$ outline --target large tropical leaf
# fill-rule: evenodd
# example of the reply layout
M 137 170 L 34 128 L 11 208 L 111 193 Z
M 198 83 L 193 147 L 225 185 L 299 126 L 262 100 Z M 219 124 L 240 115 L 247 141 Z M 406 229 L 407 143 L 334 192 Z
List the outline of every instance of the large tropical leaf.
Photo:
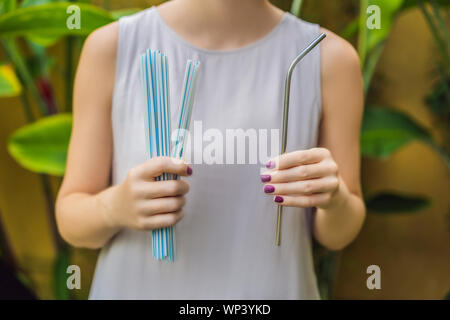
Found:
M 20 7 L 22 8 L 34 6 L 42 5 L 54 2 L 69 2 L 69 0 L 24 0 L 20 3 Z
M 350 38 L 358 33 L 360 26 L 360 21 L 359 17 L 357 17 L 346 26 L 340 33 L 340 35 L 346 39 L 350 39 Z M 417 0 L 404 0 L 400 10 L 397 11 L 397 14 L 406 10 L 411 9 L 417 6 Z M 450 6 L 450 1 L 448 0 L 435 0 L 438 5 L 442 7 L 446 7 Z M 431 1 L 429 0 L 424 0 L 425 3 Z
M 366 205 L 368 210 L 374 213 L 382 214 L 401 213 L 407 213 L 416 212 L 422 210 L 430 205 L 430 200 L 427 198 L 419 196 L 402 195 L 402 194 L 385 192 L 376 195 L 366 200 Z
M 33 33 L 33 34 L 28 35 L 27 38 L 34 43 L 45 47 L 51 46 L 60 40 L 61 36 L 57 35 L 57 36 L 53 35 L 49 36 L 38 34 Z M 20 7 L 23 8 L 27 7 L 43 5 L 56 2 L 71 2 L 68 0 L 25 0 L 21 2 Z
M 417 0 L 361 0 L 359 23 L 357 28 L 352 24 L 344 30 L 344 36 L 348 38 L 357 30 L 359 30 L 358 39 L 358 50 L 364 75 L 364 92 L 368 91 L 374 71 L 383 50 L 385 42 L 390 33 L 397 14 L 403 11 L 411 8 L 417 5 Z M 367 24 L 370 18 L 375 13 L 367 11 L 370 6 L 374 6 L 379 9 L 380 19 L 380 24 L 379 28 L 369 28 Z M 448 6 L 450 1 L 446 0 L 440 1 L 435 0 L 437 4 L 444 6 Z M 429 0 L 425 0 L 422 2 L 429 2 Z
M 361 0 L 360 14 L 359 21 L 358 51 L 364 74 L 364 91 L 367 93 L 372 77 L 374 71 L 382 51 L 383 51 L 385 41 L 390 33 L 397 12 L 401 9 L 404 0 L 385 0 L 381 1 L 373 0 Z M 379 18 L 380 25 L 376 26 L 368 25 L 375 17 Z M 373 7 L 377 11 L 370 11 Z
M 395 15 L 402 5 L 404 0 L 391 0 L 387 1 L 371 0 L 362 0 L 361 3 L 359 42 L 358 44 L 360 56 L 363 66 L 365 61 L 366 55 L 370 53 L 379 43 L 385 40 L 390 33 Z M 379 12 L 380 24 L 379 28 L 370 28 L 366 25 L 370 19 L 371 15 L 377 14 Z M 373 6 L 380 9 L 378 12 L 368 13 L 368 8 Z
M 365 156 L 380 158 L 384 158 L 389 156 L 399 148 L 416 139 L 422 140 L 428 143 L 432 142 L 428 131 L 405 114 L 401 112 L 386 108 L 370 106 L 365 109 L 362 126 L 361 139 L 361 153 Z
M 15 9 L 17 4 L 16 0 L 2 0 L 0 4 L 0 14 L 2 14 L 6 13 Z
M 67 151 L 70 138 L 72 123 L 72 116 L 69 114 L 60 114 L 41 119 L 34 123 L 23 127 L 13 133 L 8 142 L 8 150 L 11 156 L 20 164 L 27 169 L 34 172 L 51 174 L 59 176 L 63 175 L 65 170 Z
M 14 96 L 20 94 L 22 89 L 21 85 L 12 67 L 8 65 L 0 65 L 0 97 L 9 96 Z
M 67 26 L 67 19 L 71 16 L 67 12 L 67 7 L 75 3 L 56 2 L 42 5 L 20 8 L 0 16 L 0 37 L 11 36 L 22 36 L 46 38 L 68 35 L 87 35 L 96 29 L 115 20 L 110 13 L 100 8 L 88 4 L 76 3 L 80 10 L 80 29 L 75 28 L 70 30 Z

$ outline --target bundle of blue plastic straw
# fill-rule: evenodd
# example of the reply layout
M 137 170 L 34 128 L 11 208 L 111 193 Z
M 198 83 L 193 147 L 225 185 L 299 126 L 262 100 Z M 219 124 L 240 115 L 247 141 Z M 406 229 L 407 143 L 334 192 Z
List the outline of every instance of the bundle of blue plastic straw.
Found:
M 189 127 L 195 93 L 199 62 L 197 61 L 188 60 L 186 66 L 184 81 L 181 97 L 180 110 L 175 143 L 173 148 L 171 142 L 171 127 L 170 104 L 169 77 L 167 56 L 159 51 L 154 51 L 148 50 L 140 56 L 140 70 L 144 92 L 145 102 L 145 123 L 148 153 L 150 158 L 162 156 L 170 156 L 180 159 L 183 157 L 183 152 L 186 138 Z M 156 259 L 174 261 L 176 255 L 175 226 L 171 226 L 162 229 L 152 230 L 152 245 L 153 255 Z M 178 177 L 174 175 L 164 173 L 156 180 L 164 180 L 177 179 Z

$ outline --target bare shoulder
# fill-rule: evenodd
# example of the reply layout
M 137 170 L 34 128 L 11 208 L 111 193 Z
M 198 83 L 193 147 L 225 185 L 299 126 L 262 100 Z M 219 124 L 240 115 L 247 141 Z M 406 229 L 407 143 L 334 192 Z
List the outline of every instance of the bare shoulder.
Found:
M 109 107 L 115 80 L 115 67 L 116 63 L 118 34 L 118 23 L 114 22 L 96 30 L 90 34 L 84 43 L 80 59 L 75 78 L 74 89 L 74 110 L 76 115 L 78 110 L 108 110 Z M 95 108 L 90 107 L 95 106 Z
M 109 24 L 99 28 L 92 32 L 87 38 L 84 44 L 82 52 L 82 58 L 87 58 L 96 60 L 99 62 L 108 63 L 115 62 L 117 48 L 119 24 L 116 21 Z
M 325 126 L 335 126 L 342 130 L 342 124 L 349 125 L 349 119 L 354 119 L 355 129 L 359 124 L 363 109 L 364 101 L 362 72 L 357 52 L 350 43 L 329 30 L 321 29 L 327 34 L 327 38 L 322 42 L 321 49 L 321 68 L 322 98 L 323 116 L 325 120 Z M 358 132 L 358 129 L 353 130 Z
M 360 77 L 360 71 L 361 69 L 358 54 L 354 47 L 347 41 L 341 37 L 329 30 L 321 27 L 321 31 L 327 35 L 326 39 L 321 44 L 321 49 L 322 77 L 329 77 L 344 72 L 351 76 L 352 75 Z

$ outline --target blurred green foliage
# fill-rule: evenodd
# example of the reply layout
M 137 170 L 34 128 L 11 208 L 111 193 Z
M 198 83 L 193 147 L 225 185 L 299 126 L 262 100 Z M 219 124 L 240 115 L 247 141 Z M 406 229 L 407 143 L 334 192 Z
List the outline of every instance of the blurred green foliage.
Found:
M 0 4 L 0 44 L 8 60 L 0 63 L 0 96 L 20 96 L 27 119 L 29 123 L 12 134 L 9 140 L 8 149 L 12 157 L 25 168 L 43 175 L 44 190 L 48 190 L 45 184 L 45 174 L 60 176 L 64 175 L 66 157 L 71 127 L 71 116 L 60 112 L 70 111 L 73 80 L 73 67 L 74 41 L 83 40 L 90 32 L 123 16 L 135 13 L 140 9 L 131 8 L 110 12 L 87 1 L 25 0 L 23 1 L 5 0 Z M 393 0 L 359 0 L 360 14 L 341 31 L 341 35 L 348 39 L 357 38 L 357 46 L 363 70 L 364 90 L 367 95 L 378 62 L 397 16 L 402 12 L 416 6 L 423 12 L 440 52 L 439 70 L 441 70 L 434 89 L 427 98 L 430 109 L 440 115 L 445 114 L 448 120 L 449 96 L 448 35 L 440 13 L 439 6 L 448 6 L 449 1 Z M 440 153 L 448 161 L 448 153 L 434 142 L 429 132 L 410 117 L 391 108 L 370 105 L 370 100 L 365 110 L 361 138 L 361 149 L 363 156 L 378 158 L 386 158 L 411 141 L 418 140 L 425 142 Z M 391 213 L 416 211 L 429 205 L 429 201 L 421 196 L 410 196 L 387 192 L 383 192 L 367 199 L 368 208 L 374 212 Z M 54 66 L 46 48 L 62 41 L 66 42 L 66 109 L 58 108 L 52 93 L 52 84 L 48 75 Z M 66 247 L 60 247 L 61 253 L 55 265 L 55 295 L 60 298 L 69 298 L 61 284 L 62 267 L 67 259 Z M 70 29 L 66 27 L 67 8 L 75 2 L 81 11 L 82 24 L 80 29 Z M 367 21 L 374 12 L 369 10 L 373 4 L 379 6 L 381 28 L 372 29 L 367 27 Z M 323 268 L 322 277 L 330 282 L 331 274 L 335 268 L 335 261 L 327 253 Z M 308 1 L 294 0 L 291 4 L 291 12 L 297 16 L 301 16 L 302 5 Z M 39 109 L 38 117 L 33 111 L 30 96 Z M 325 297 L 329 296 L 329 289 L 325 286 L 323 290 Z M 431 14 L 424 3 L 433 9 Z
M 9 139 L 8 148 L 9 153 L 24 167 L 32 171 L 60 176 L 64 176 L 67 152 L 67 147 L 69 143 L 72 126 L 72 115 L 65 113 L 47 117 L 45 117 L 31 124 L 18 129 Z

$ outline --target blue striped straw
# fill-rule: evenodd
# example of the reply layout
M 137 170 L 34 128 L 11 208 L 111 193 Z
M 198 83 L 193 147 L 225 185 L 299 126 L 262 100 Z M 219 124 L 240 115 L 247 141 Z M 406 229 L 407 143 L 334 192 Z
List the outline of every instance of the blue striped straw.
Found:
M 180 159 L 183 157 L 183 153 L 186 140 L 186 134 L 189 129 L 192 110 L 196 88 L 198 69 L 200 63 L 197 61 L 188 60 L 186 67 L 185 74 L 184 83 L 182 92 L 182 96 L 180 104 L 180 113 L 178 123 L 178 130 L 174 148 L 173 149 L 172 156 Z
M 174 148 L 171 144 L 171 131 L 170 98 L 169 82 L 168 61 L 167 56 L 159 51 L 148 50 L 139 57 L 141 81 L 143 86 L 145 106 L 145 122 L 147 147 L 147 151 L 150 158 L 161 156 L 171 156 L 180 159 L 183 157 L 183 151 L 185 143 L 186 131 L 189 127 L 196 86 L 197 72 L 199 65 L 198 61 L 187 60 L 180 106 L 180 113 L 178 121 L 178 132 Z M 152 230 L 152 250 L 154 258 L 161 260 L 166 260 L 174 262 L 176 255 L 176 247 L 175 226 Z M 164 173 L 155 179 L 158 181 L 165 180 L 178 179 L 176 175 Z

